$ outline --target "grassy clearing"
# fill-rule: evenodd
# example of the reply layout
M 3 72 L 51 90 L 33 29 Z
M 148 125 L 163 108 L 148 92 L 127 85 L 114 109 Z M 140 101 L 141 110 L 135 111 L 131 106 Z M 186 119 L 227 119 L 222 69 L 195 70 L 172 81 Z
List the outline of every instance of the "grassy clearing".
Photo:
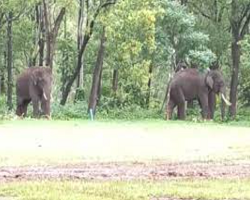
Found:
M 132 122 L 116 121 L 103 121 L 99 122 L 81 121 L 16 120 L 0 123 L 0 166 L 35 165 L 55 165 L 67 163 L 74 163 L 91 161 L 95 162 L 116 161 L 140 161 L 145 162 L 154 160 L 175 161 L 179 162 L 186 161 L 192 162 L 205 160 L 218 161 L 249 161 L 250 155 L 250 128 L 246 127 L 230 126 L 215 124 L 210 122 L 202 123 L 178 122 L 166 122 L 161 120 Z M 154 197 L 174 197 L 210 200 L 239 199 L 250 199 L 250 180 L 190 180 L 152 181 L 91 181 L 60 181 L 56 180 L 52 181 L 47 180 L 0 183 L 0 197 L 16 197 L 27 200 L 42 200 L 69 199 L 76 200 L 80 199 L 97 200 L 150 200 Z
M 56 199 L 64 200 L 68 199 L 80 200 L 84 199 L 93 200 L 150 200 L 154 197 L 158 198 L 167 197 L 175 197 L 189 199 L 221 200 L 228 199 L 240 199 L 238 200 L 250 199 L 250 180 L 175 180 L 165 182 L 138 181 L 130 182 L 121 182 L 117 181 L 107 182 L 95 182 L 73 181 L 52 181 L 22 182 L 8 183 L 0 186 L 0 196 L 11 197 L 18 197 L 18 199 L 33 200 L 58 200 Z
M 84 162 L 88 161 L 93 162 L 146 161 L 158 160 L 173 161 L 205 161 L 210 160 L 214 161 L 223 160 L 249 160 L 250 156 L 250 128 L 220 125 L 211 122 L 201 123 L 180 122 L 150 121 L 129 122 L 119 121 L 104 122 L 76 121 L 17 120 L 13 121 L 3 122 L 0 126 L 0 165 L 4 166 L 15 165 L 28 165 L 57 164 Z

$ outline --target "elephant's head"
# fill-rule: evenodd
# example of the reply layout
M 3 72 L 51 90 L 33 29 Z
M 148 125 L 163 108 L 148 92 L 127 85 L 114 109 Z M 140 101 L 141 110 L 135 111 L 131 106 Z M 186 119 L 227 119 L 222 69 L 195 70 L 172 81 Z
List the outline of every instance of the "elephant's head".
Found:
M 50 68 L 46 67 L 39 67 L 32 71 L 31 78 L 34 85 L 38 88 L 39 88 L 40 92 L 42 93 L 42 97 L 45 101 L 49 101 L 51 97 L 51 93 L 52 77 L 52 70 Z
M 211 90 L 217 94 L 221 94 L 222 100 L 229 106 L 231 106 L 231 104 L 226 98 L 226 88 L 222 73 L 218 70 L 216 69 L 214 70 L 209 70 L 209 71 L 206 76 L 205 80 L 207 85 Z

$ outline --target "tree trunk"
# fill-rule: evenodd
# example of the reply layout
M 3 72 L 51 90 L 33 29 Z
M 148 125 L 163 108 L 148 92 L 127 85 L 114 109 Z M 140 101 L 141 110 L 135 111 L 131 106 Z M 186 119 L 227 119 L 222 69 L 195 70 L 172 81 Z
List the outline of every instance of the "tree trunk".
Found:
M 91 108 L 93 112 L 95 115 L 96 110 L 96 106 L 98 101 L 98 87 L 100 91 L 101 75 L 103 64 L 104 55 L 105 47 L 105 39 L 106 41 L 105 34 L 105 29 L 104 29 L 102 34 L 101 39 L 100 47 L 98 52 L 96 64 L 94 70 L 92 82 L 92 86 L 90 95 L 89 99 L 88 112 L 89 112 Z
M 113 92 L 116 93 L 116 92 L 118 88 L 118 69 L 114 69 L 113 72 L 112 87 Z
M 5 69 L 2 69 L 0 77 L 1 81 L 0 80 L 1 84 L 0 82 L 0 89 L 1 87 L 0 91 L 0 95 L 5 93 L 6 92 L 5 87 Z M 6 56 L 7 58 L 6 51 L 3 52 L 4 58 L 4 63 L 3 61 L 4 65 L 4 68 L 8 68 L 6 67 L 7 65 L 7 60 Z
M 235 118 L 237 110 L 237 95 L 238 77 L 239 72 L 240 56 L 240 45 L 239 47 L 237 36 L 234 36 L 234 40 L 232 43 L 231 49 L 232 55 L 232 71 L 231 84 L 230 89 L 231 87 L 230 94 L 230 101 L 232 104 L 229 110 L 230 116 L 233 120 Z
M 103 63 L 102 61 L 102 66 L 101 71 L 99 75 L 99 80 L 97 94 L 98 99 L 97 102 L 97 106 L 99 102 L 100 102 L 102 90 L 102 75 L 103 67 Z
M 232 72 L 230 89 L 230 101 L 232 104 L 230 108 L 229 109 L 229 113 L 231 118 L 234 119 L 236 115 L 237 109 L 237 93 L 238 79 L 240 60 L 240 47 L 238 43 L 240 40 L 240 24 L 237 17 L 238 16 L 237 12 L 238 12 L 237 6 L 237 2 L 236 0 L 232 0 L 231 5 L 231 12 L 232 18 L 230 22 L 231 23 L 232 33 L 232 40 L 231 47 L 232 67 Z
M 69 66 L 69 60 L 68 51 L 65 49 L 64 48 L 62 55 L 63 62 L 63 66 L 61 72 L 62 73 L 61 78 L 62 85 L 61 88 L 62 93 L 64 93 L 65 89 L 65 87 L 67 80 L 67 70 Z M 67 20 L 65 16 L 64 20 L 64 24 L 63 35 L 65 42 L 67 39 Z
M 83 41 L 83 32 L 84 16 L 84 1 L 82 0 L 80 0 L 80 2 L 78 14 L 78 19 L 77 42 L 77 48 L 78 52 L 80 51 Z M 83 63 L 84 55 L 83 55 L 80 61 L 81 61 L 80 64 L 81 65 L 80 70 L 77 76 L 76 87 L 76 92 L 74 101 L 83 100 L 84 98 L 84 92 L 83 88 L 84 80 L 83 82 L 84 76 L 84 65 Z
M 220 106 L 221 112 L 221 120 L 224 121 L 225 117 L 225 112 L 226 104 L 222 98 L 221 97 L 221 102 Z
M 13 81 L 12 72 L 13 63 L 12 44 L 13 46 L 12 39 L 12 24 L 13 14 L 11 11 L 8 15 L 7 30 L 7 77 L 8 81 L 7 92 L 7 101 L 8 109 L 11 110 L 12 110 L 13 106 L 12 99 Z
M 3 86 L 3 74 L 0 74 L 0 97 L 2 95 L 3 91 L 2 92 Z M 3 73 L 3 72 L 2 71 L 2 73 Z
M 34 50 L 29 57 L 28 62 L 28 67 L 36 66 L 37 60 L 37 55 L 36 48 L 37 42 L 39 39 L 39 7 L 38 3 L 35 7 L 35 12 L 34 17 L 32 14 L 31 17 L 32 21 L 35 23 L 35 27 L 36 31 L 34 35 L 33 36 L 33 42 Z
M 65 87 L 65 89 L 63 93 L 62 94 L 62 99 L 60 103 L 61 105 L 65 105 L 66 102 L 70 91 L 73 84 L 79 73 L 81 68 L 82 56 L 85 50 L 87 45 L 90 38 L 90 35 L 85 35 L 84 37 L 83 44 L 79 52 L 78 51 L 77 66 L 72 76 L 68 81 Z
M 50 8 L 47 3 L 46 0 L 43 0 L 43 7 L 44 19 L 44 23 L 46 39 L 46 52 L 45 65 L 51 67 L 49 68 L 53 68 L 53 61 L 55 50 L 56 40 L 60 26 L 61 23 L 66 12 L 66 9 L 62 7 L 55 21 L 54 20 L 54 25 L 52 28 L 51 19 L 51 13 Z
M 78 75 L 81 69 L 82 56 L 86 49 L 86 47 L 93 33 L 95 24 L 96 23 L 96 19 L 100 12 L 102 10 L 106 8 L 111 5 L 115 4 L 116 2 L 116 0 L 114 1 L 106 1 L 106 3 L 100 4 L 93 15 L 92 19 L 88 18 L 86 19 L 87 23 L 86 24 L 86 29 L 89 31 L 85 31 L 85 36 L 84 34 L 82 45 L 79 51 L 78 52 L 77 64 L 75 69 L 72 75 L 69 79 L 66 86 L 64 93 L 62 95 L 62 99 L 60 103 L 61 105 L 65 105 L 66 102 L 70 91 L 72 86 Z M 88 13 L 88 9 L 87 7 L 87 11 Z M 85 6 L 88 7 L 90 6 Z
M 80 0 L 80 3 L 78 15 L 78 23 L 77 40 L 77 50 L 79 51 L 81 47 L 83 40 L 83 30 L 84 14 L 84 1 L 82 0 Z M 81 67 L 80 72 L 77 77 L 77 88 L 81 88 L 83 85 L 83 72 L 84 74 L 83 70 L 84 72 L 83 65 L 83 60 L 81 60 Z
M 152 79 L 151 78 L 153 70 L 153 63 L 151 63 L 149 67 L 149 73 L 148 88 L 146 100 L 146 105 L 148 109 L 149 107 L 150 99 L 151 89 L 151 85 Z
M 43 8 L 40 4 L 38 7 L 38 15 L 39 19 L 38 17 L 39 29 L 39 66 L 43 66 L 44 58 L 44 51 L 45 43 L 44 45 L 45 32 L 44 21 L 43 12 Z

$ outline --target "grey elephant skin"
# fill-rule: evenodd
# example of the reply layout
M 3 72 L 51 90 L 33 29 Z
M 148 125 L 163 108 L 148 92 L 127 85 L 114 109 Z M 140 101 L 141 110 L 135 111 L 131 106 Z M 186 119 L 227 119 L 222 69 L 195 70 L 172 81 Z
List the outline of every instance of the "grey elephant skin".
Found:
M 206 74 L 202 74 L 196 69 L 188 68 L 190 69 L 184 69 L 176 73 L 171 81 L 170 86 L 169 95 L 167 104 L 166 115 L 167 119 L 171 119 L 173 110 L 177 105 L 178 111 L 178 119 L 185 120 L 185 101 L 193 100 L 194 99 L 198 99 L 200 106 L 202 110 L 202 115 L 203 119 L 209 119 L 213 118 L 213 114 L 215 105 L 215 94 L 221 93 L 222 98 L 225 103 L 229 106 L 232 104 L 226 99 L 226 89 L 224 81 L 222 74 L 219 70 L 210 70 Z
M 33 106 L 33 116 L 37 118 L 38 117 L 42 114 L 49 118 L 50 116 L 50 102 L 51 98 L 52 78 L 52 72 L 51 68 L 45 67 L 30 67 L 25 70 L 17 79 L 16 84 L 16 88 L 17 104 L 16 113 L 18 116 L 22 116 L 25 117 L 27 113 L 27 108 L 30 102 L 32 102 Z M 40 105 L 42 113 L 40 113 Z

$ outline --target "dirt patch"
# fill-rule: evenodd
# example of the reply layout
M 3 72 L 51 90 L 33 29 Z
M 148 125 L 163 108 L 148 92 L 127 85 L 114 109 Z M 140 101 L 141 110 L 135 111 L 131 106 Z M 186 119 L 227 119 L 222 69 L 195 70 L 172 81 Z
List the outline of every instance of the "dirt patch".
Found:
M 151 163 L 86 163 L 75 165 L 53 166 L 38 166 L 16 167 L 0 167 L 0 181 L 3 182 L 7 181 L 26 180 L 55 179 L 66 179 L 99 180 L 162 180 L 178 178 L 206 178 L 204 179 L 213 178 L 250 178 L 250 163 L 232 163 L 228 164 L 222 163 L 176 163 L 156 162 Z

